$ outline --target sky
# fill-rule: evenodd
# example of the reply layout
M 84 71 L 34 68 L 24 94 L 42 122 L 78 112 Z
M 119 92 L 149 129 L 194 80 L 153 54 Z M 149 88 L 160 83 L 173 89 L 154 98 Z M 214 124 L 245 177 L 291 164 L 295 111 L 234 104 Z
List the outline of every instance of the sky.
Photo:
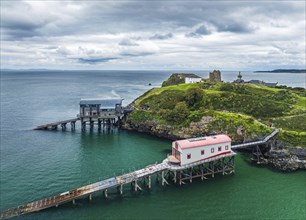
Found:
M 2 69 L 89 69 L 106 70 L 110 69 L 125 70 L 208 70 L 212 69 L 229 70 L 270 70 L 278 68 L 305 68 L 305 28 L 306 10 L 305 1 L 283 0 L 273 1 L 261 0 L 251 1 L 239 0 L 211 1 L 142 0 L 126 1 L 122 0 L 112 1 L 39 1 L 1 0 L 1 57 L 0 64 Z

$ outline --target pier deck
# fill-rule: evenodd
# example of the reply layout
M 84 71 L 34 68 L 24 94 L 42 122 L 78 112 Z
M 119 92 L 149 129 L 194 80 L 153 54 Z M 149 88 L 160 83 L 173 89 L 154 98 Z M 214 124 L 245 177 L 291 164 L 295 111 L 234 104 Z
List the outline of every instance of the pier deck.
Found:
M 135 191 L 142 188 L 137 184 L 137 180 L 144 178 L 149 178 L 148 188 L 151 188 L 150 178 L 152 174 L 162 173 L 161 177 L 162 185 L 167 182 L 165 178 L 165 171 L 178 171 L 187 169 L 205 163 L 213 162 L 213 161 L 227 157 L 231 157 L 236 154 L 233 152 L 227 155 L 223 155 L 219 156 L 214 159 L 212 158 L 197 162 L 189 164 L 184 166 L 174 165 L 168 162 L 168 159 L 166 159 L 161 163 L 150 165 L 144 168 L 118 176 L 107 179 L 91 184 L 56 195 L 13 208 L 4 211 L 0 213 L 0 219 L 5 219 L 29 213 L 38 211 L 52 207 L 54 207 L 64 203 L 71 202 L 75 203 L 75 199 L 78 199 L 87 196 L 91 198 L 91 194 L 98 192 L 103 192 L 103 190 L 106 195 L 108 189 L 114 188 L 118 188 L 121 195 L 123 193 L 122 188 L 123 184 L 133 183 Z
M 42 130 L 50 128 L 52 129 L 56 129 L 57 127 L 57 126 L 61 125 L 62 127 L 66 127 L 66 124 L 71 123 L 72 127 L 75 128 L 75 125 L 76 121 L 80 120 L 80 118 L 75 118 L 71 119 L 55 122 L 50 123 L 41 125 L 36 127 L 36 128 L 33 129 L 36 130 Z

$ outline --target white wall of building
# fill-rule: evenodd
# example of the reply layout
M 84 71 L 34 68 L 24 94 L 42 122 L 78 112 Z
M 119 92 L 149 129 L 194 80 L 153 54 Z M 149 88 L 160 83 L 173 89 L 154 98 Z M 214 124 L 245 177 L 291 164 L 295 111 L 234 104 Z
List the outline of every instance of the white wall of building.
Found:
M 202 78 L 194 78 L 186 77 L 185 79 L 185 83 L 188 84 L 190 84 L 200 82 L 202 81 Z
M 182 149 L 180 146 L 178 147 L 180 152 L 181 152 L 181 165 L 183 165 L 187 164 L 201 160 L 227 152 L 231 151 L 231 142 L 225 142 L 227 143 L 222 143 L 213 145 L 203 146 L 199 147 L 187 148 Z M 187 155 L 190 154 L 190 159 L 187 159 Z M 201 151 L 204 150 L 204 155 L 201 154 Z M 218 147 L 221 147 L 221 151 L 218 150 Z M 214 152 L 212 152 L 212 149 L 214 149 Z M 227 149 L 226 147 L 227 145 Z

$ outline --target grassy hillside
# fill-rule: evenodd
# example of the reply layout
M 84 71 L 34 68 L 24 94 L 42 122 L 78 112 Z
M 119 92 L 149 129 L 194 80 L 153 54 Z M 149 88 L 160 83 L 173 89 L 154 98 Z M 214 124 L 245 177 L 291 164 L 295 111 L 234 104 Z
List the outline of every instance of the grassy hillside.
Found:
M 192 137 L 214 133 L 227 133 L 232 137 L 234 141 L 250 140 L 255 139 L 268 133 L 272 130 L 269 126 L 271 124 L 281 129 L 281 139 L 294 145 L 306 146 L 306 94 L 305 89 L 299 88 L 288 88 L 286 87 L 274 88 L 258 85 L 247 84 L 243 85 L 227 83 L 218 83 L 214 84 L 207 81 L 194 84 L 181 84 L 152 89 L 141 96 L 135 101 L 136 110 L 131 113 L 128 118 L 125 126 L 131 129 L 139 130 L 166 137 L 181 138 Z

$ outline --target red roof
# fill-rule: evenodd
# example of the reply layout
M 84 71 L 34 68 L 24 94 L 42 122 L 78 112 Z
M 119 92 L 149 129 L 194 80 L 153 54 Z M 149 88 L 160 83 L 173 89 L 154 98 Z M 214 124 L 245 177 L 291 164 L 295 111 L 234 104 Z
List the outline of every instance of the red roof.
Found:
M 180 140 L 175 142 L 183 149 L 188 148 L 192 148 L 196 147 L 212 145 L 228 142 L 231 142 L 231 138 L 226 135 L 222 134 L 221 135 L 209 136 L 197 138 Z

